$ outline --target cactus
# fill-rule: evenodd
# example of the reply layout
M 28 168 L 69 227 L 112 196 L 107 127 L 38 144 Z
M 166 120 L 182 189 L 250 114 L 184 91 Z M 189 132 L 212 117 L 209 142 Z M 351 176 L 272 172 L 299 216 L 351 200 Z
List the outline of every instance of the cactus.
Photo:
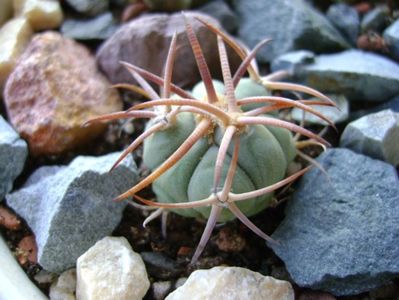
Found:
M 144 143 L 143 161 L 153 172 L 132 188 L 115 199 L 120 200 L 133 196 L 137 201 L 159 208 L 155 215 L 166 208 L 186 217 L 199 217 L 208 219 L 206 227 L 192 260 L 197 260 L 206 244 L 216 223 L 227 221 L 237 218 L 258 235 L 269 241 L 274 241 L 253 224 L 248 218 L 266 208 L 275 190 L 295 180 L 309 169 L 309 166 L 285 178 L 287 167 L 297 154 L 296 143 L 292 136 L 292 132 L 305 136 L 320 145 L 329 145 L 324 139 L 301 126 L 279 119 L 273 113 L 283 108 L 297 107 L 315 115 L 333 125 L 329 120 L 311 107 L 315 104 L 322 105 L 334 105 L 330 99 L 315 90 L 301 85 L 275 81 L 282 73 L 274 74 L 261 78 L 253 61 L 257 50 L 269 41 L 263 41 L 248 53 L 228 36 L 210 24 L 198 18 L 210 30 L 214 32 L 217 38 L 224 83 L 212 80 L 199 43 L 190 23 L 186 19 L 186 31 L 203 81 L 195 87 L 191 95 L 171 82 L 172 72 L 176 51 L 176 35 L 172 39 L 168 55 L 166 60 L 163 78 L 128 63 L 123 63 L 127 69 L 141 86 L 128 85 L 118 85 L 145 95 L 152 100 L 135 105 L 127 110 L 99 117 L 87 122 L 97 122 L 125 118 L 149 118 L 146 129 L 123 153 L 114 166 L 142 143 Z M 271 95 L 272 90 L 286 90 L 307 93 L 321 100 L 295 100 Z M 225 43 L 231 46 L 243 60 L 236 73 L 232 76 L 225 47 Z M 149 201 L 136 194 L 151 184 L 158 201 Z M 161 87 L 161 96 L 149 85 L 148 80 Z M 246 71 L 250 74 L 250 78 L 242 78 Z

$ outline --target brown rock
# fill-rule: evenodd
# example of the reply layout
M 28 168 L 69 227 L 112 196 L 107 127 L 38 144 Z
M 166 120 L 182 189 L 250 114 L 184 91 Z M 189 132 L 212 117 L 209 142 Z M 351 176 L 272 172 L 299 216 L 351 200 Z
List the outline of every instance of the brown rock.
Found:
M 93 138 L 102 132 L 105 127 L 98 124 L 82 128 L 82 123 L 95 116 L 119 110 L 122 106 L 118 93 L 109 87 L 107 80 L 98 72 L 94 59 L 86 48 L 54 32 L 48 32 L 35 36 L 21 57 L 18 63 L 8 80 L 5 89 L 4 98 L 10 121 L 24 139 L 28 141 L 30 149 L 32 155 L 51 154 L 59 154 Z
M 101 69 L 106 73 L 111 82 L 116 83 L 134 82 L 132 77 L 119 62 L 124 61 L 131 63 L 150 71 L 158 75 L 162 74 L 163 69 L 171 39 L 175 31 L 177 32 L 178 49 L 173 74 L 173 82 L 181 86 L 188 86 L 197 83 L 200 79 L 197 66 L 189 43 L 185 32 L 184 19 L 182 13 L 176 13 L 171 15 L 163 14 L 151 14 L 143 16 L 123 25 L 113 36 L 106 41 L 97 54 L 97 59 Z M 216 36 L 198 21 L 194 19 L 194 15 L 200 17 L 207 21 L 220 27 L 218 21 L 204 14 L 187 12 L 186 17 L 191 23 L 200 43 L 213 78 L 221 78 L 220 64 L 216 42 Z M 230 64 L 235 70 L 241 61 L 237 55 L 230 54 Z
M 19 230 L 21 227 L 21 223 L 17 216 L 3 206 L 0 206 L 0 226 L 4 226 L 6 228 L 10 230 Z
M 25 265 L 28 262 L 33 263 L 37 263 L 37 248 L 35 240 L 35 237 L 32 235 L 28 235 L 30 236 L 26 236 L 19 242 L 16 253 L 17 257 L 18 260 L 21 265 Z

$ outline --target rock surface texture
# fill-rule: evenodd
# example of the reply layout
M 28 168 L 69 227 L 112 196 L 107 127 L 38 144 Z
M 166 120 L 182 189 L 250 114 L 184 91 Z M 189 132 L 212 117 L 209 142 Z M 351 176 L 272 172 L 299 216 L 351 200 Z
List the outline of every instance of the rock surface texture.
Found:
M 327 17 L 343 34 L 352 44 L 355 44 L 359 33 L 360 25 L 360 21 L 359 14 L 355 8 L 345 3 L 337 3 L 330 6 L 327 12 Z
M 97 241 L 103 237 L 110 234 L 119 223 L 126 203 L 118 203 L 112 202 L 113 198 L 125 191 L 135 183 L 137 176 L 135 165 L 130 156 L 109 175 L 109 170 L 121 153 L 114 153 L 99 157 L 80 156 L 75 159 L 67 166 L 60 166 L 42 167 L 34 172 L 22 188 L 6 197 L 7 204 L 15 210 L 20 216 L 24 218 L 35 235 L 38 248 L 38 262 L 46 270 L 59 273 L 75 265 L 76 259 Z
M 399 277 L 399 237 L 398 233 L 399 221 L 399 180 L 395 169 L 389 164 L 358 154 L 346 149 L 329 149 L 317 159 L 327 173 L 328 177 L 316 168 L 305 174 L 298 189 L 286 209 L 286 217 L 271 237 L 280 242 L 280 245 L 270 245 L 278 256 L 283 260 L 293 280 L 300 286 L 330 292 L 336 296 L 358 294 L 388 283 L 393 279 Z
M 130 245 L 126 239 L 122 237 L 106 237 L 99 241 L 79 258 L 77 262 L 77 289 L 76 294 L 78 300 L 141 300 L 149 289 L 150 283 L 147 277 L 145 266 L 139 254 L 133 251 Z
M 49 154 L 58 154 L 85 143 L 105 130 L 103 123 L 83 128 L 82 123 L 95 116 L 116 111 L 121 109 L 122 104 L 117 91 L 110 89 L 109 83 L 96 67 L 95 61 L 87 49 L 73 41 L 65 38 L 54 32 L 48 32 L 35 36 L 22 56 L 7 82 L 4 95 L 6 106 L 10 121 L 23 138 L 27 140 L 32 155 Z

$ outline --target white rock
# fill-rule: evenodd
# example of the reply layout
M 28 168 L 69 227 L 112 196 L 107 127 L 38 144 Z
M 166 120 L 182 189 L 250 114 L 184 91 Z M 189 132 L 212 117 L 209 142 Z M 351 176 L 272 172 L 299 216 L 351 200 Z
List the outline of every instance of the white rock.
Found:
M 179 300 L 181 299 L 200 300 L 210 299 L 215 300 L 220 299 L 239 300 L 243 299 L 260 300 L 270 300 L 275 299 L 281 300 L 285 299 L 290 300 L 294 300 L 294 292 L 290 283 L 285 281 L 278 280 L 268 276 L 264 276 L 259 273 L 251 271 L 247 269 L 238 267 L 215 267 L 209 270 L 197 270 L 191 274 L 185 284 L 169 294 L 166 300 Z
M 51 285 L 50 290 L 49 297 L 50 295 L 50 300 L 75 300 L 76 280 L 76 269 L 71 269 L 62 273 L 56 281 Z
M 140 255 L 134 252 L 125 238 L 121 237 L 106 237 L 99 241 L 77 260 L 77 283 L 76 296 L 77 300 L 129 300 L 142 299 L 148 290 L 150 285 L 144 263 Z

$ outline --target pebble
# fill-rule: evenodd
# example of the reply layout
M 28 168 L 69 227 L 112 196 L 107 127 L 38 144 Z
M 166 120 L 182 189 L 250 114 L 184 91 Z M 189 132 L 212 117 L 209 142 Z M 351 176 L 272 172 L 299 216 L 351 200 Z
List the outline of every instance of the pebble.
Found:
M 327 150 L 317 160 L 327 172 L 328 177 L 315 167 L 303 176 L 298 187 L 286 208 L 286 216 L 272 236 L 279 244 L 269 244 L 284 263 L 293 280 L 300 286 L 329 292 L 337 296 L 360 294 L 379 286 L 389 283 L 391 279 L 399 277 L 399 254 L 397 229 L 399 225 L 399 185 L 398 176 L 393 166 L 379 160 L 375 160 L 347 149 L 336 148 Z
M 123 107 L 117 91 L 110 88 L 109 82 L 97 69 L 95 60 L 86 48 L 69 39 L 63 38 L 60 34 L 53 32 L 45 32 L 34 37 L 23 54 L 14 70 L 10 75 L 5 88 L 4 99 L 10 121 L 23 138 L 27 140 L 32 155 L 60 154 L 75 147 L 84 145 L 104 131 L 106 124 L 95 124 L 85 127 L 80 126 L 86 121 L 96 116 L 120 110 Z
M 77 258 L 96 242 L 103 237 L 110 234 L 119 223 L 122 217 L 122 212 L 127 202 L 117 204 L 111 200 L 135 184 L 137 177 L 137 171 L 133 160 L 130 156 L 109 175 L 109 170 L 121 153 L 113 153 L 99 157 L 81 156 L 76 158 L 67 166 L 45 166 L 38 169 L 32 174 L 22 188 L 6 196 L 7 204 L 24 219 L 35 234 L 38 251 L 38 262 L 45 269 L 52 272 L 59 273 L 73 266 Z
M 356 152 L 378 159 L 385 161 L 395 166 L 399 164 L 399 113 L 398 113 L 389 109 L 367 115 L 348 124 L 342 134 L 340 142 L 340 147 L 348 148 Z
M 225 30 L 231 33 L 235 32 L 238 27 L 238 20 L 235 14 L 225 1 L 221 0 L 216 0 L 214 1 L 210 1 L 204 5 L 198 8 L 198 12 L 210 15 L 212 17 L 218 20 L 222 26 Z
M 150 286 L 144 263 L 139 254 L 133 251 L 127 240 L 123 237 L 105 237 L 94 245 L 77 260 L 77 282 L 76 297 L 80 300 L 141 300 L 147 292 Z
M 28 150 L 26 142 L 22 140 L 12 127 L 0 116 L 0 201 L 2 201 L 5 195 L 11 191 L 13 183 L 16 178 L 22 171 L 24 167 L 25 161 L 28 155 Z
M 58 278 L 50 287 L 49 295 L 50 299 L 51 300 L 74 300 L 76 299 L 75 295 L 76 287 L 76 269 L 74 268 L 66 271 L 61 274 Z
M 345 3 L 337 3 L 330 5 L 326 14 L 327 17 L 330 21 L 351 43 L 353 45 L 355 45 L 358 37 L 360 26 L 360 21 L 359 14 L 355 8 Z
M 241 22 L 238 31 L 239 36 L 248 46 L 253 47 L 260 41 L 266 38 L 270 38 L 274 41 L 259 51 L 257 57 L 260 62 L 267 62 L 271 61 L 276 57 L 287 52 L 302 49 L 310 50 L 317 53 L 324 52 L 330 52 L 345 49 L 350 46 L 341 35 L 331 24 L 327 18 L 303 0 L 281 1 L 277 5 L 274 0 L 248 0 L 244 1 L 238 0 L 233 0 L 232 4 Z
M 107 11 L 109 7 L 109 0 L 66 0 L 67 3 L 74 9 L 78 12 L 84 14 L 91 16 L 95 16 Z
M 14 0 L 14 10 L 16 16 L 22 16 L 27 19 L 34 30 L 37 31 L 48 29 L 53 29 L 57 28 L 61 25 L 63 18 L 61 7 L 59 1 L 43 0 Z
M 151 287 L 152 291 L 153 298 L 156 300 L 161 300 L 165 299 L 165 298 L 171 289 L 172 287 L 172 282 L 170 281 L 157 281 L 159 282 L 154 282 Z
M 32 36 L 33 32 L 31 27 L 27 19 L 23 18 L 17 18 L 9 21 L 1 27 L 0 32 L 0 91 L 2 91 L 4 87 L 6 81 L 9 75 L 13 70 L 18 59 L 26 47 L 30 40 Z
M 394 22 L 384 31 L 383 35 L 384 39 L 388 46 L 390 53 L 391 56 L 395 59 L 399 61 L 399 19 Z
M 305 65 L 313 63 L 316 55 L 312 52 L 307 50 L 298 50 L 283 54 L 275 58 L 271 63 L 271 71 L 274 72 L 281 70 L 286 70 L 290 72 L 294 78 L 300 76 L 302 69 Z
M 390 11 L 389 7 L 386 5 L 378 5 L 373 9 L 366 13 L 361 22 L 361 29 L 363 32 L 372 31 L 377 32 L 377 33 L 382 31 L 387 24 L 389 19 Z
M 320 55 L 315 58 L 315 63 L 307 65 L 303 68 L 305 81 L 308 85 L 323 92 L 328 93 L 344 94 L 350 101 L 382 102 L 387 100 L 399 93 L 399 65 L 391 60 L 380 55 L 359 50 L 348 50 L 340 53 Z
M 168 279 L 175 276 L 179 275 L 182 271 L 181 267 L 177 263 L 176 261 L 166 256 L 162 253 L 158 252 L 141 252 L 142 259 L 143 259 L 147 266 L 149 275 L 155 278 L 160 279 Z
M 69 19 L 63 22 L 61 29 L 61 33 L 62 33 L 64 37 L 70 38 L 78 40 L 103 40 L 108 38 L 117 30 L 117 26 L 115 21 L 111 13 L 107 12 L 89 20 L 81 20 Z
M 294 300 L 294 292 L 290 283 L 285 281 L 278 280 L 268 276 L 264 276 L 259 273 L 251 271 L 247 269 L 238 267 L 215 267 L 209 270 L 198 270 L 193 272 L 184 284 L 166 297 L 166 300 L 171 300 L 190 299 L 194 300 L 205 299 L 212 299 L 219 300 L 226 299 L 237 300 L 241 299 L 262 300 Z
M 12 17 L 13 13 L 13 0 L 2 0 L 1 4 L 0 17 L 0 27 Z
M 184 25 L 184 19 L 181 13 L 169 14 L 152 14 L 143 16 L 133 20 L 121 26 L 117 32 L 105 42 L 97 53 L 97 60 L 100 67 L 112 83 L 134 83 L 133 77 L 120 63 L 120 61 L 125 61 L 136 65 L 158 75 L 162 74 L 171 39 L 176 30 L 178 47 L 173 73 L 173 82 L 180 86 L 186 86 L 195 84 L 200 80 L 198 69 L 187 38 Z M 198 37 L 212 75 L 215 78 L 221 78 L 219 57 L 217 48 L 215 35 L 193 17 L 199 17 L 213 24 L 218 24 L 217 20 L 203 14 L 191 12 L 186 12 L 185 14 Z M 230 55 L 230 63 L 234 69 L 240 64 L 241 60 L 237 55 Z

